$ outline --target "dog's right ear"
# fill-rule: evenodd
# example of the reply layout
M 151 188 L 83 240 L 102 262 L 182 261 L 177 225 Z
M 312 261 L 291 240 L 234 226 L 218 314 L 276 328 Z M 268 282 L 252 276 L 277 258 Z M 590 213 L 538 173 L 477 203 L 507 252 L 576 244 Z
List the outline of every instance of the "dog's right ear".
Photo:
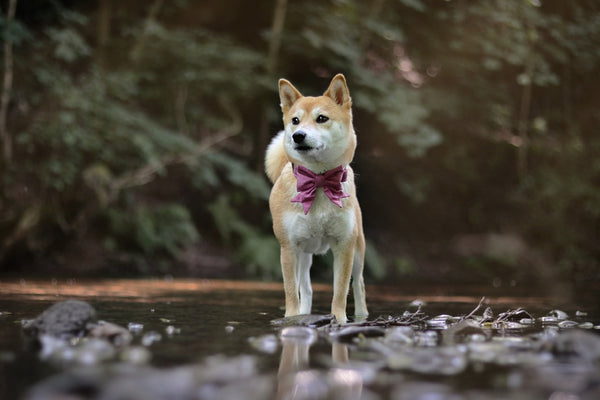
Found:
M 279 90 L 280 102 L 281 108 L 284 114 L 287 113 L 294 103 L 303 96 L 290 82 L 285 79 L 279 79 Z

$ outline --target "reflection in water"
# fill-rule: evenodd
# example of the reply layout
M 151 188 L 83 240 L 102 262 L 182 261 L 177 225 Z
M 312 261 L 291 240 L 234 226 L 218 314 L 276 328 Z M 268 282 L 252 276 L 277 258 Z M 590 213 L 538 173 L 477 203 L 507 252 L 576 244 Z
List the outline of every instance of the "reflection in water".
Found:
M 290 327 L 282 330 L 281 335 L 282 350 L 278 373 L 278 382 L 277 399 L 311 399 L 318 398 L 355 399 L 361 398 L 363 386 L 363 379 L 359 371 L 343 367 L 349 363 L 348 345 L 338 342 L 332 342 L 331 356 L 334 367 L 325 372 L 309 369 L 310 365 L 309 353 L 311 346 L 317 341 L 317 334 L 314 329 L 302 327 Z

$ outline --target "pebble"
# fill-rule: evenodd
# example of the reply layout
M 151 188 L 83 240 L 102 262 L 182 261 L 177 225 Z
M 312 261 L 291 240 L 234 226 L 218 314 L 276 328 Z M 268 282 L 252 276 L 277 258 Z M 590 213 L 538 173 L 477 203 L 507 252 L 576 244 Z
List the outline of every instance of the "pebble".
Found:
M 568 318 L 568 314 L 565 312 L 561 310 L 556 309 L 549 312 L 548 316 L 550 316 L 554 317 L 559 320 L 565 320 Z
M 404 345 L 410 345 L 414 344 L 415 340 L 415 331 L 411 327 L 400 326 L 387 329 L 385 333 L 385 340 L 392 343 Z
M 138 334 L 143 331 L 144 327 L 144 325 L 140 323 L 139 323 L 132 322 L 128 323 L 127 327 L 129 331 L 135 334 Z
M 564 320 L 559 322 L 558 325 L 559 328 L 571 328 L 575 327 L 579 325 L 577 322 L 568 320 Z
M 452 316 L 446 314 L 442 314 L 435 317 L 427 321 L 426 322 L 428 326 L 438 328 L 446 328 L 448 325 L 449 319 L 453 318 L 452 317 Z
M 181 329 L 176 327 L 172 325 L 170 325 L 166 327 L 165 330 L 168 336 L 172 336 L 176 334 L 180 334 L 181 333 Z
M 151 352 L 147 348 L 139 346 L 133 346 L 123 350 L 120 354 L 120 359 L 125 362 L 133 364 L 141 365 L 142 364 L 147 364 L 151 360 L 152 356 Z
M 251 346 L 257 350 L 261 352 L 269 354 L 273 354 L 277 351 L 279 346 L 279 342 L 276 336 L 272 334 L 261 335 L 263 336 L 254 337 L 250 337 L 248 340 Z
M 162 340 L 162 335 L 159 333 L 155 331 L 150 331 L 146 333 L 143 336 L 141 341 L 142 345 L 147 347 L 150 346 L 156 342 L 158 342 Z
M 89 336 L 98 338 L 102 338 L 107 340 L 113 345 L 117 347 L 122 347 L 126 346 L 130 344 L 132 340 L 132 336 L 129 330 L 116 324 L 104 321 L 100 321 L 96 324 L 92 325 L 89 331 Z
M 408 305 L 411 307 L 419 307 L 426 306 L 427 303 L 424 301 L 419 299 L 415 299 Z

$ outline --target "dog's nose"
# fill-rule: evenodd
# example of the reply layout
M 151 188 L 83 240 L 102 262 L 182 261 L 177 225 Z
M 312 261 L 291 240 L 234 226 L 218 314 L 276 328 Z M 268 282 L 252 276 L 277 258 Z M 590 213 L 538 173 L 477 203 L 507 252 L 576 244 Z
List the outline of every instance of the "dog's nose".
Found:
M 299 143 L 303 142 L 306 136 L 306 133 L 302 131 L 296 131 L 292 136 L 293 141 L 298 144 Z

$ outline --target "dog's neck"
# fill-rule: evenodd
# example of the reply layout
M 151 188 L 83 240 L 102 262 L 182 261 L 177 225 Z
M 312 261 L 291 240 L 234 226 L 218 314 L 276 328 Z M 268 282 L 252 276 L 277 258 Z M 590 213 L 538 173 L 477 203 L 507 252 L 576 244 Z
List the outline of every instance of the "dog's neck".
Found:
M 335 168 L 329 170 L 321 174 L 317 174 L 302 165 L 296 166 L 292 165 L 293 173 L 297 180 L 297 195 L 290 201 L 296 203 L 301 203 L 303 207 L 305 216 L 307 214 L 316 198 L 318 189 L 322 188 L 323 192 L 329 199 L 334 204 L 341 208 L 343 207 L 342 199 L 350 196 L 350 194 L 344 192 L 342 183 L 347 181 L 347 169 L 341 165 Z
M 291 160 L 292 171 L 294 170 L 296 166 L 300 165 L 313 173 L 317 175 L 323 175 L 331 171 L 340 167 L 340 166 L 345 169 L 349 166 L 347 165 L 343 165 L 343 164 L 335 166 L 336 167 L 327 168 L 327 167 L 315 169 L 303 164 L 295 163 Z

